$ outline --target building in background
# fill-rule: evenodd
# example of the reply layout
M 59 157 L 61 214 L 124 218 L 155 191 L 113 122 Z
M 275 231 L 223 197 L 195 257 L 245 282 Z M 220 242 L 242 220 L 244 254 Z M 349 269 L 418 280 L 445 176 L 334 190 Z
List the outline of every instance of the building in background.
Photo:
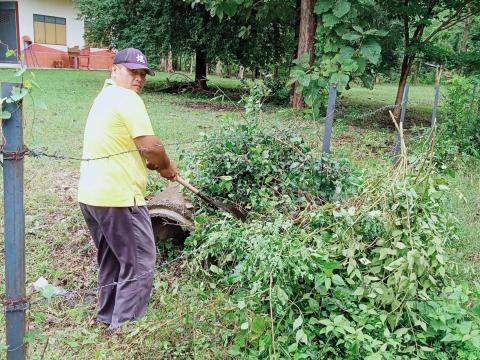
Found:
M 0 0 L 0 63 L 7 65 L 23 64 L 28 67 L 61 68 L 109 69 L 113 61 L 114 53 L 108 49 L 89 47 L 84 41 L 85 27 L 84 20 L 79 19 L 78 12 L 71 0 L 30 0 L 4 1 Z

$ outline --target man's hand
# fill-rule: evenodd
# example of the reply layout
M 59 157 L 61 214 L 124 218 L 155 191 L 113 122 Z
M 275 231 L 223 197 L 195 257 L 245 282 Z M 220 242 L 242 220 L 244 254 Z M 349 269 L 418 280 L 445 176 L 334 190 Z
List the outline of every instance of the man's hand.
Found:
M 163 177 L 169 180 L 174 181 L 177 174 L 177 169 L 176 164 L 172 161 L 170 159 L 170 165 L 168 168 L 157 170 L 160 174 Z
M 150 170 L 156 170 L 158 169 L 158 165 L 151 163 L 147 160 L 146 163 L 146 167 Z

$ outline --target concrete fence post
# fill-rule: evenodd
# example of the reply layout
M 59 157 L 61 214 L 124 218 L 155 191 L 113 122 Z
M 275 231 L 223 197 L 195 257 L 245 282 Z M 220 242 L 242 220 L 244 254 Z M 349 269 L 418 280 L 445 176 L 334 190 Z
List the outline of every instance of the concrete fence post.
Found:
M 325 128 L 323 140 L 323 144 L 322 153 L 323 155 L 329 153 L 332 133 L 333 127 L 333 123 L 335 107 L 337 91 L 337 85 L 333 84 L 330 88 L 329 93 L 329 97 L 328 101 L 326 119 L 325 124 Z
M 24 344 L 25 324 L 25 314 L 28 304 L 25 298 L 25 226 L 23 176 L 24 157 L 22 100 L 17 103 L 4 103 L 4 110 L 11 113 L 11 117 L 2 122 L 2 128 L 5 140 L 3 146 L 4 213 L 5 265 L 6 291 L 4 305 L 6 316 L 7 360 L 24 360 L 26 352 Z M 2 98 L 9 97 L 15 87 L 20 87 L 20 84 L 8 83 L 2 83 Z
M 411 85 L 407 84 L 404 89 L 402 100 L 401 108 L 400 123 L 404 125 L 406 113 L 408 100 L 409 90 L 410 86 Z M 398 134 L 397 137 L 395 144 L 394 153 L 394 162 L 396 162 L 397 161 L 401 146 L 400 139 L 400 134 Z

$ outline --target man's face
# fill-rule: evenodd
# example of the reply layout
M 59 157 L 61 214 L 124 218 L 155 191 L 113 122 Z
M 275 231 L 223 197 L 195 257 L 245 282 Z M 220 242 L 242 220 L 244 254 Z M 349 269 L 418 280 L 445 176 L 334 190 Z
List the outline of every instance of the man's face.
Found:
M 143 69 L 131 70 L 120 64 L 113 66 L 112 71 L 112 78 L 118 86 L 132 90 L 139 94 L 142 90 L 145 83 L 146 75 L 146 70 Z

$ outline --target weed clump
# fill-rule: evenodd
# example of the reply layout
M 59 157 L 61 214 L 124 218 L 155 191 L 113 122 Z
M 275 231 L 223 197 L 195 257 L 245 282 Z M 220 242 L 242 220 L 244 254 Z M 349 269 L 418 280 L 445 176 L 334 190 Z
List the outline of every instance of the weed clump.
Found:
M 230 341 L 229 355 L 254 358 L 337 359 L 468 359 L 480 354 L 479 292 L 457 284 L 449 274 L 452 270 L 443 246 L 456 237 L 450 216 L 443 210 L 443 196 L 448 190 L 448 183 L 433 171 L 429 160 L 409 164 L 402 141 L 402 155 L 394 168 L 364 182 L 359 172 L 352 169 L 347 162 L 328 159 L 321 161 L 300 137 L 289 131 L 262 130 L 255 122 L 254 111 L 246 123 L 224 131 L 225 138 L 214 138 L 193 158 L 199 169 L 196 181 L 212 194 L 242 205 L 251 211 L 250 220 L 243 224 L 222 214 L 199 210 L 196 229 L 187 241 L 189 247 L 201 247 L 191 264 L 198 274 L 228 290 L 235 304 L 232 310 L 238 322 Z M 249 104 L 259 104 L 261 91 L 253 89 Z

